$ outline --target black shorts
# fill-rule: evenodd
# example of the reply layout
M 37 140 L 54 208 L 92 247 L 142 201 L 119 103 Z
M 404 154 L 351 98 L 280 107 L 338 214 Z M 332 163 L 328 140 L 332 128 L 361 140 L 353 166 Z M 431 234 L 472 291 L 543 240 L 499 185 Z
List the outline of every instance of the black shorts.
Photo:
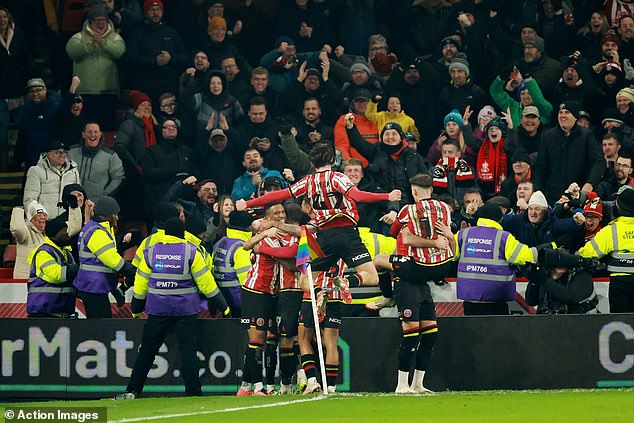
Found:
M 431 290 L 427 282 L 420 282 L 412 283 L 402 279 L 396 278 L 394 284 L 394 297 L 396 301 L 400 320 L 406 322 L 416 322 L 426 320 L 436 321 L 436 311 L 434 302 L 431 294 Z
M 253 327 L 259 330 L 267 331 L 274 326 L 275 317 L 275 299 L 272 295 L 265 293 L 260 293 L 247 290 L 243 288 L 241 292 L 241 323 L 251 328 Z
M 437 264 L 425 264 L 417 262 L 411 257 L 407 256 L 391 255 L 388 261 L 391 263 L 395 276 L 403 280 L 413 283 L 424 283 L 428 281 L 440 281 L 450 275 L 452 261 L 450 260 Z
M 301 291 L 292 291 L 281 291 L 278 296 L 277 309 L 277 314 L 280 318 L 278 327 L 280 336 L 288 338 L 292 338 L 298 334 L 299 316 L 302 302 L 303 292 Z
M 365 263 L 373 261 L 370 254 L 360 238 L 357 226 L 346 226 L 317 231 L 316 236 L 317 241 L 325 256 L 314 260 L 311 264 L 311 270 L 316 271 L 328 271 L 341 257 L 349 268 L 353 268 Z
M 327 328 L 340 329 L 342 325 L 342 319 L 343 303 L 339 300 L 335 300 L 333 301 L 328 301 L 326 309 L 326 315 L 324 319 L 320 324 L 320 328 Z M 308 299 L 303 301 L 301 306 L 300 321 L 299 319 L 300 324 L 307 328 L 314 328 L 314 322 L 311 301 Z

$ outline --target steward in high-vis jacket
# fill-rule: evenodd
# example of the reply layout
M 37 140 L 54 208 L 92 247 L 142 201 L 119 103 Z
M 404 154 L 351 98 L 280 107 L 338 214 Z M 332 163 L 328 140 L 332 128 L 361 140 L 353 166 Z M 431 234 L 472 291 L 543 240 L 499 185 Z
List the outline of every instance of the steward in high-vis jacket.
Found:
M 228 303 L 234 316 L 241 316 L 241 287 L 244 283 L 251 265 L 251 252 L 243 249 L 243 245 L 253 234 L 251 225 L 255 218 L 248 213 L 235 211 L 230 214 L 227 235 L 219 240 L 214 246 L 212 258 L 213 262 L 213 274 L 217 284 Z
M 603 228 L 579 250 L 578 254 L 585 258 L 601 258 L 608 255 L 607 269 L 610 273 L 609 296 L 610 313 L 623 313 L 634 312 L 634 189 L 625 189 L 617 196 L 616 207 L 620 216 Z
M 76 289 L 71 285 L 79 267 L 75 263 L 71 253 L 70 240 L 67 230 L 67 215 L 63 214 L 47 222 L 45 230 L 46 237 L 43 243 L 29 255 L 28 260 L 30 267 L 30 276 L 28 281 L 27 312 L 29 317 L 68 317 L 75 312 Z
M 490 201 L 476 211 L 477 226 L 462 229 L 453 237 L 457 245 L 455 256 L 458 261 L 457 286 L 457 297 L 463 300 L 464 315 L 509 315 L 508 301 L 514 301 L 516 297 L 516 283 L 515 272 L 512 266 L 537 262 L 537 249 L 529 247 L 521 243 L 511 234 L 503 230 L 500 223 L 503 217 L 500 207 Z
M 222 295 L 217 287 L 200 251 L 191 243 L 184 239 L 184 223 L 176 216 L 165 221 L 165 232 L 155 244 L 145 251 L 138 268 L 134 283 L 134 291 L 132 303 L 132 312 L 135 317 L 145 310 L 148 315 L 142 338 L 141 347 L 133 368 L 131 378 L 124 393 L 117 395 L 114 399 L 133 399 L 141 395 L 147 375 L 153 364 L 155 357 L 169 332 L 177 332 L 182 373 L 185 383 L 185 395 L 198 396 L 202 394 L 199 378 L 199 361 L 196 355 L 196 321 L 199 310 L 199 291 L 210 301 L 210 309 L 223 310 L 225 316 L 230 317 L 230 311 Z
M 78 294 L 84 305 L 87 318 L 113 318 L 108 294 L 117 288 L 118 272 L 129 278 L 134 276 L 136 270 L 134 266 L 124 260 L 117 250 L 114 233 L 116 229 L 120 209 L 118 203 L 113 198 L 105 196 L 97 200 L 94 207 L 94 217 L 86 223 L 79 235 L 79 269 L 73 285 L 78 289 Z

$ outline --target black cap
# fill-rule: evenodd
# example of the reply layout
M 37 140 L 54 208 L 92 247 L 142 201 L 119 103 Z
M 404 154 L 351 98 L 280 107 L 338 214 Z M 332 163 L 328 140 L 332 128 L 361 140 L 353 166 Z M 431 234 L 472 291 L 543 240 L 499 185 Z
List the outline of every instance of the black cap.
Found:
M 401 125 L 396 122 L 392 121 L 386 123 L 382 130 L 381 129 L 380 138 L 378 139 L 382 140 L 384 132 L 388 130 L 396 130 L 399 134 L 401 138 L 401 140 L 404 139 L 404 133 L 402 129 Z
M 186 231 L 196 236 L 200 235 L 208 229 L 202 219 L 199 217 L 191 216 L 186 219 L 185 226 Z
M 163 202 L 156 205 L 155 222 L 155 226 L 162 228 L 167 220 L 172 217 L 180 217 L 180 212 L 173 203 Z
M 481 207 L 476 211 L 475 216 L 477 218 L 484 218 L 492 220 L 499 223 L 502 220 L 503 216 L 502 212 L 499 206 L 493 202 L 487 202 Z
M 180 238 L 184 238 L 184 233 L 185 229 L 184 222 L 178 217 L 171 217 L 165 221 L 164 228 L 166 235 L 174 236 Z
M 371 99 L 371 94 L 369 90 L 364 88 L 360 88 L 360 89 L 355 90 L 353 99 L 364 99 L 368 101 Z
M 60 231 L 67 228 L 67 222 L 68 217 L 67 213 L 63 213 L 55 218 L 47 221 L 45 228 L 45 235 L 50 238 L 54 238 Z
M 68 150 L 69 150 L 69 146 L 63 141 L 59 139 L 56 139 L 49 142 L 49 146 L 47 151 L 53 151 L 61 149 Z
M 530 164 L 531 163 L 529 155 L 525 150 L 521 149 L 514 151 L 511 160 L 512 163 L 523 162 Z
M 108 196 L 104 196 L 99 198 L 95 201 L 94 210 L 94 214 L 98 216 L 107 216 L 119 213 L 120 209 L 119 205 L 115 199 Z
M 634 189 L 626 189 L 619 194 L 618 195 L 616 200 L 616 204 L 621 215 L 627 217 L 634 217 Z
M 568 102 L 561 103 L 559 106 L 559 110 L 567 109 L 575 118 L 579 118 L 579 113 L 581 110 L 581 104 L 577 102 L 573 101 L 566 101 Z
M 269 176 L 264 179 L 263 184 L 263 190 L 267 190 L 272 187 L 275 186 L 279 187 L 280 189 L 286 187 L 287 184 L 284 180 L 277 176 Z
M 502 196 L 495 196 L 493 197 L 486 202 L 495 204 L 500 207 L 502 207 L 506 209 L 510 209 L 512 208 L 510 200 L 506 197 Z

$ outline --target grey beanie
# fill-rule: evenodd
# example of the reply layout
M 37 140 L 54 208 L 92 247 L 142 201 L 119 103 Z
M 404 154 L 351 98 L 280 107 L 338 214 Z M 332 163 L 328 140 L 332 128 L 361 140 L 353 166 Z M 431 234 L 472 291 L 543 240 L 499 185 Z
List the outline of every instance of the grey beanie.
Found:
M 462 58 L 454 58 L 449 65 L 448 69 L 450 73 L 453 69 L 461 69 L 465 71 L 467 77 L 471 76 L 470 75 L 469 64 L 467 60 Z
M 94 208 L 94 214 L 98 216 L 106 216 L 119 213 L 120 212 L 120 208 L 117 202 L 114 198 L 107 196 L 103 196 L 96 200 Z

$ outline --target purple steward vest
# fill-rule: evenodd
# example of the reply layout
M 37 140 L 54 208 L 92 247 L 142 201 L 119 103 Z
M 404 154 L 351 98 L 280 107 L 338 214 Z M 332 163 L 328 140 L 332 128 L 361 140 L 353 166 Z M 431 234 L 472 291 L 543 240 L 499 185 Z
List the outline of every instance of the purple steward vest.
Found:
M 499 302 L 516 300 L 516 292 L 515 274 L 505 257 L 505 247 L 509 233 L 499 229 L 481 226 L 476 226 L 460 230 L 458 238 L 458 248 L 460 248 L 460 254 L 457 277 L 457 298 L 465 301 L 486 302 Z
M 76 291 L 71 282 L 65 280 L 66 272 L 66 268 L 68 264 L 73 264 L 74 260 L 70 252 L 66 252 L 62 253 L 51 245 L 45 243 L 40 245 L 34 255 L 30 271 L 30 275 L 27 286 L 28 287 L 27 304 L 27 313 L 31 314 L 35 313 L 54 314 L 73 314 L 75 310 Z M 50 265 L 57 264 L 62 266 L 62 282 L 58 284 L 52 284 L 45 281 L 40 277 L 40 270 L 36 266 L 35 256 L 41 251 L 45 251 L 50 254 L 55 258 L 55 263 L 51 262 L 45 263 L 43 267 Z
M 88 247 L 88 243 L 91 237 L 98 231 L 104 231 L 112 241 L 112 245 L 108 245 L 96 252 L 100 254 L 104 248 L 116 248 L 115 241 L 111 234 L 95 221 L 90 219 L 82 229 L 79 235 L 78 245 L 79 247 L 79 270 L 74 281 L 74 286 L 80 291 L 96 294 L 106 294 L 112 291 L 115 287 L 118 281 L 118 277 L 116 271 L 104 265 L 98 258 Z
M 234 252 L 245 243 L 242 239 L 230 238 L 225 236 L 218 241 L 214 246 L 213 257 L 213 276 L 218 286 L 221 290 L 226 299 L 228 294 L 233 300 L 233 304 L 240 308 L 241 302 L 241 286 L 237 274 L 243 272 L 248 272 L 250 266 L 246 268 L 238 269 L 234 268 Z
M 146 312 L 151 315 L 166 316 L 198 315 L 200 301 L 198 288 L 192 276 L 190 268 L 192 264 L 197 250 L 193 244 L 186 242 L 175 244 L 168 244 L 159 242 L 144 251 L 145 259 L 151 271 L 149 278 L 149 285 L 146 300 Z

